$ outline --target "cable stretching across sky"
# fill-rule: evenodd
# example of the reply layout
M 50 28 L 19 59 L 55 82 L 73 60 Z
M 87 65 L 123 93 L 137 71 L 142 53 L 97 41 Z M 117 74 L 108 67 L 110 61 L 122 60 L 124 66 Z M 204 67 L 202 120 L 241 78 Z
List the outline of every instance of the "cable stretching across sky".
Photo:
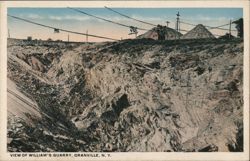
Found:
M 81 10 L 75 8 L 67 7 L 68 8 L 77 12 L 90 16 L 104 21 L 118 25 L 129 28 L 133 28 L 133 27 L 138 29 L 139 30 L 147 31 L 150 29 L 146 29 L 133 26 L 126 25 L 118 22 L 113 21 L 100 17 L 87 13 Z
M 149 25 L 154 26 L 156 27 L 157 25 L 147 22 L 137 19 L 133 18 L 129 16 L 119 12 L 106 6 L 104 6 L 105 8 L 111 11 L 120 15 L 129 19 L 135 20 L 135 21 L 143 23 Z M 229 23 L 227 24 L 226 24 L 214 27 L 208 26 L 204 26 L 210 29 L 218 29 L 223 30 L 227 30 L 229 29 L 220 28 L 222 27 L 230 25 Z M 180 21 L 180 23 L 181 23 L 193 26 L 197 26 L 197 25 L 186 22 Z M 183 31 L 188 31 L 186 30 L 180 30 Z M 238 31 L 236 30 L 230 30 L 233 31 Z
M 131 17 L 117 11 L 108 7 L 104 6 L 105 8 L 120 15 L 129 19 L 135 20 L 135 21 L 143 23 L 148 25 L 155 26 L 156 28 L 157 25 L 147 22 L 137 19 Z
M 228 24 L 225 24 L 215 27 L 204 25 L 206 27 L 210 29 L 210 30 L 213 29 L 226 30 L 227 30 L 229 29 L 221 28 L 222 27 L 230 25 L 230 23 L 226 23 Z M 179 22 L 185 24 L 192 26 L 196 26 L 198 24 L 192 24 L 187 22 L 181 21 Z M 233 31 L 238 31 L 236 30 L 230 30 Z
M 90 34 L 82 33 L 74 31 L 63 29 L 54 27 L 47 25 L 42 24 L 32 21 L 18 17 L 14 16 L 8 14 L 8 16 L 13 18 L 16 19 L 27 22 L 28 23 L 34 24 L 40 26 L 47 28 L 54 29 L 54 30 L 58 30 L 69 33 L 77 34 L 82 35 L 86 35 L 92 37 L 105 39 L 109 40 L 113 40 L 115 41 L 119 39 L 116 39 L 107 37 L 101 36 Z

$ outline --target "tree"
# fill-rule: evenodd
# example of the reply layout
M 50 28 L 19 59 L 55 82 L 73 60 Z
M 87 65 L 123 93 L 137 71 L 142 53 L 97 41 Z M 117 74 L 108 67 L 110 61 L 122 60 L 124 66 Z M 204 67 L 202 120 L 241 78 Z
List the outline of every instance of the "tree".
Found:
M 243 22 L 243 18 L 241 18 L 235 21 L 232 22 L 235 24 L 236 24 L 236 28 L 238 32 L 237 36 L 241 38 L 243 37 L 243 25 L 244 27 Z

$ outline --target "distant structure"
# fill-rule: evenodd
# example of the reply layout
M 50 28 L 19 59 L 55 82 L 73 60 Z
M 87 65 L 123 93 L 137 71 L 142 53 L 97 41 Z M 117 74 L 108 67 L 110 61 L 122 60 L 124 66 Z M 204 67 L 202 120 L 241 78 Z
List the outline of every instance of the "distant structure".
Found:
M 229 33 L 226 33 L 226 34 L 218 37 L 218 39 L 232 39 L 236 38 L 236 37 Z
M 28 41 L 32 41 L 32 37 L 30 36 L 28 36 L 27 39 Z
M 168 28 L 170 22 L 168 21 L 166 21 L 167 25 Z
M 134 33 L 136 39 L 138 32 L 138 28 L 133 26 L 130 26 L 130 33 L 127 35 L 133 35 Z
M 181 35 L 182 37 L 182 34 L 173 29 L 166 26 L 157 25 L 157 27 L 155 27 L 143 34 L 138 36 L 137 39 L 148 38 L 150 38 L 156 40 L 173 40 L 178 39 Z
M 213 34 L 209 31 L 208 31 L 204 25 L 200 24 L 199 24 L 196 26 L 191 30 L 182 36 L 181 39 L 199 39 L 210 38 L 214 39 L 215 38 Z
M 236 24 L 236 28 L 238 32 L 237 36 L 241 38 L 243 38 L 244 33 L 243 30 L 244 27 L 243 22 L 243 18 L 241 18 L 237 20 L 232 22 L 232 23 Z

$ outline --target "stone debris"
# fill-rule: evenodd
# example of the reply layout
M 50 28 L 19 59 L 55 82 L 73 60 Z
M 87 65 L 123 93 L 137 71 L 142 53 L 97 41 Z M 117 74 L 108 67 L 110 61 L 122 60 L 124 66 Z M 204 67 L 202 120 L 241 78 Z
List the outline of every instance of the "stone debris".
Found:
M 199 24 L 196 26 L 191 30 L 185 34 L 180 38 L 184 39 L 215 39 L 214 35 L 209 31 L 208 31 L 204 25 L 200 24 Z
M 211 39 L 197 40 L 159 41 L 144 39 L 126 40 L 115 42 L 68 44 L 64 42 L 55 43 L 17 40 L 9 39 L 8 44 L 8 79 L 15 83 L 18 90 L 31 100 L 39 112 L 39 117 L 30 113 L 12 115 L 8 112 L 8 152 L 74 152 L 78 151 L 93 152 L 184 152 L 243 151 L 243 40 L 235 39 L 228 41 Z
M 166 26 L 157 25 L 159 26 L 155 27 L 143 34 L 138 36 L 137 39 L 147 38 L 157 40 L 170 40 L 179 39 L 182 35 L 182 34 L 173 29 Z

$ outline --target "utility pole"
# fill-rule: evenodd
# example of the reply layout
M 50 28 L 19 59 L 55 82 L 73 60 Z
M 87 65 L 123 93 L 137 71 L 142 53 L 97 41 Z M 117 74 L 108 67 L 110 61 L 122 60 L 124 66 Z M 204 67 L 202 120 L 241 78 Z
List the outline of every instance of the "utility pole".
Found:
M 166 21 L 167 25 L 167 28 L 170 22 L 168 21 Z
M 232 20 L 230 18 L 229 29 L 229 40 L 231 37 L 231 26 Z
M 68 43 L 69 41 L 69 33 L 68 35 Z
M 86 32 L 86 42 L 88 42 L 88 29 Z
M 179 19 L 180 15 L 179 12 L 175 15 L 177 15 L 176 27 L 176 31 L 179 32 L 180 32 L 180 20 L 179 22 L 180 18 Z
M 10 38 L 10 30 L 8 28 L 8 38 Z
M 180 18 L 179 10 L 177 14 L 176 13 L 177 17 L 176 26 L 176 31 L 179 32 L 180 32 L 180 21 L 178 20 L 180 20 L 179 16 Z M 178 36 L 177 36 L 179 40 L 180 38 L 179 34 Z

